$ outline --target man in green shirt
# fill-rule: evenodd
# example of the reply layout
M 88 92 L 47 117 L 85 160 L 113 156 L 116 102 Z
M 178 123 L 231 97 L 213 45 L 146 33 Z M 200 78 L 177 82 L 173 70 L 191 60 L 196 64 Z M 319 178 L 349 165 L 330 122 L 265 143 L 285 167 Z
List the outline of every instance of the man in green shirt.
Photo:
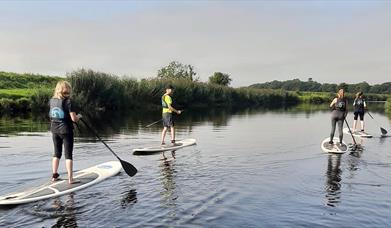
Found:
M 169 84 L 166 88 L 166 92 L 162 97 L 161 102 L 162 100 L 162 109 L 163 107 L 162 114 L 163 130 L 162 132 L 161 145 L 165 145 L 165 136 L 168 128 L 170 128 L 171 136 L 171 143 L 175 145 L 175 136 L 174 121 L 172 116 L 172 112 L 174 112 L 178 114 L 181 114 L 181 110 L 177 110 L 173 107 L 172 106 L 172 99 L 170 95 L 174 94 L 173 93 L 174 88 L 170 85 Z

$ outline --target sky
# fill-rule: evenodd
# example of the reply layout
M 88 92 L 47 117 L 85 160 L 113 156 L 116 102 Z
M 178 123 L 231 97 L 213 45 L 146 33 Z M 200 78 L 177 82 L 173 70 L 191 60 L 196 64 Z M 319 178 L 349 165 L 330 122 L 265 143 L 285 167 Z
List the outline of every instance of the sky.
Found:
M 138 78 L 155 77 L 158 70 L 172 61 L 193 65 L 202 82 L 207 80 L 216 71 L 230 74 L 235 87 L 275 80 L 285 80 L 297 78 L 304 80 L 312 77 L 314 81 L 336 83 L 344 82 L 355 83 L 366 81 L 371 84 L 391 81 L 391 1 L 193 1 L 7 1 L 1 0 L 0 5 L 0 71 L 23 72 L 57 75 L 63 75 L 74 70 L 85 68 L 108 73 Z

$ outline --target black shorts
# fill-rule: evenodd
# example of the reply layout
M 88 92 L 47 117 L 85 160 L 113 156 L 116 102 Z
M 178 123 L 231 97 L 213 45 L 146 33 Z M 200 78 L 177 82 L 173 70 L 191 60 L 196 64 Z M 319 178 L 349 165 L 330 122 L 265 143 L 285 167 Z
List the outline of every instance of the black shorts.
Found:
M 358 118 L 358 116 L 360 116 L 360 120 L 363 121 L 364 119 L 364 112 L 354 112 L 354 120 L 357 120 Z
M 73 133 L 65 134 L 52 133 L 52 137 L 54 145 L 54 152 L 53 157 L 61 158 L 62 154 L 63 144 L 64 146 L 64 150 L 65 158 L 68 159 L 73 159 L 73 150 L 74 138 Z
M 172 127 L 174 126 L 174 122 L 172 113 L 163 113 L 162 119 L 163 127 Z

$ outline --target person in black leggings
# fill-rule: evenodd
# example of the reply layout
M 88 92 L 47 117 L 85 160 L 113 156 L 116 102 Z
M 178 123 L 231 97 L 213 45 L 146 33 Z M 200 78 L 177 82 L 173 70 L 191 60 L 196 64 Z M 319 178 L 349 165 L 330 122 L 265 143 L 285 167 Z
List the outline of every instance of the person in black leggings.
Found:
M 344 95 L 344 90 L 340 89 L 337 94 L 337 97 L 333 99 L 333 100 L 330 105 L 331 110 L 332 108 L 331 119 L 331 128 L 330 139 L 329 143 L 332 144 L 334 143 L 333 140 L 335 132 L 336 125 L 338 122 L 339 139 L 339 143 L 343 144 L 342 143 L 343 137 L 343 124 L 346 117 L 348 111 L 347 107 L 347 103 L 348 103 L 346 98 Z
M 364 98 L 363 97 L 363 92 L 358 92 L 356 95 L 356 97 L 353 104 L 354 108 L 354 119 L 353 124 L 352 131 L 355 132 L 357 128 L 357 122 L 358 116 L 360 117 L 361 131 L 364 132 L 364 117 L 365 111 L 367 108 L 367 106 Z
M 79 113 L 77 116 L 71 104 L 70 95 L 71 91 L 71 87 L 69 83 L 65 81 L 59 81 L 56 86 L 53 97 L 51 98 L 49 103 L 50 107 L 49 116 L 51 121 L 50 128 L 52 135 L 53 142 L 54 146 L 54 152 L 52 162 L 52 181 L 56 181 L 60 175 L 57 173 L 59 165 L 59 161 L 62 155 L 63 147 L 64 145 L 64 151 L 66 162 L 66 167 L 68 174 L 68 183 L 70 184 L 74 183 L 73 178 L 73 155 L 72 157 L 73 151 L 74 138 L 73 129 L 73 122 L 77 122 L 81 116 Z

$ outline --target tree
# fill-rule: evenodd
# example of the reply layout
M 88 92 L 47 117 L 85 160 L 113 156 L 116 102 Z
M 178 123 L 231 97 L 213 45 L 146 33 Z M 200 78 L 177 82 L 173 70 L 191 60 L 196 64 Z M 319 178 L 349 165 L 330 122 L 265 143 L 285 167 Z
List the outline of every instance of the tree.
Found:
M 192 81 L 197 80 L 199 79 L 194 77 L 198 74 L 194 71 L 194 67 L 190 65 L 186 65 L 176 61 L 173 61 L 168 65 L 164 67 L 159 70 L 158 71 L 157 77 L 161 79 L 186 79 Z
M 229 74 L 219 72 L 215 72 L 212 76 L 209 77 L 209 83 L 214 84 L 222 85 L 225 86 L 229 86 L 229 85 L 232 80 Z

